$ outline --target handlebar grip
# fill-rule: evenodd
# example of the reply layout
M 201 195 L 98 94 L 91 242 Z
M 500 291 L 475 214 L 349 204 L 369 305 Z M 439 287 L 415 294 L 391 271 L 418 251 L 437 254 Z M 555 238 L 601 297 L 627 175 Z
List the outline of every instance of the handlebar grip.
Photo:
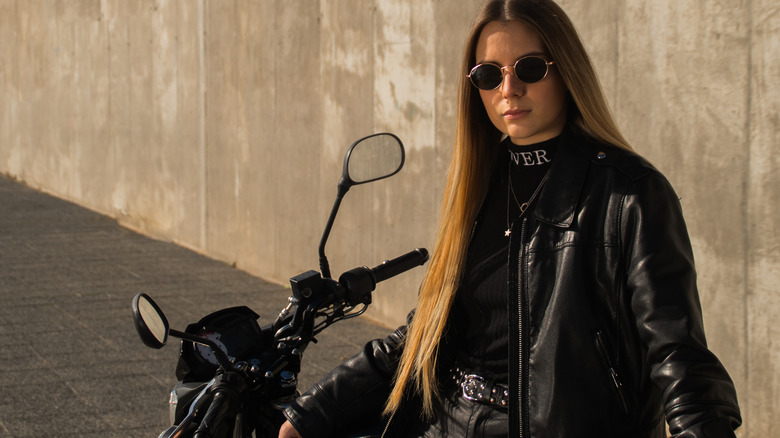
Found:
M 400 274 L 417 266 L 423 265 L 429 258 L 428 251 L 424 248 L 418 248 L 391 260 L 385 261 L 382 264 L 370 269 L 377 283 L 388 279 Z

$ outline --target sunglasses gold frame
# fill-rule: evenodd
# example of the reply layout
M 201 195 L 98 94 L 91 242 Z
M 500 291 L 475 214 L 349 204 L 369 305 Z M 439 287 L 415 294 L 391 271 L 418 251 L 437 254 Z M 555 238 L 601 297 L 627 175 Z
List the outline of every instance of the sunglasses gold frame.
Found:
M 512 68 L 512 75 L 523 83 L 530 84 L 538 82 L 546 78 L 549 73 L 549 66 L 554 64 L 554 61 L 548 61 L 541 56 L 535 55 L 528 55 L 518 59 L 511 65 L 503 66 L 493 63 L 481 63 L 474 66 L 466 76 L 467 76 L 474 87 L 481 90 L 490 91 L 499 88 L 503 82 L 505 75 L 505 70 Z M 516 67 L 522 60 L 530 58 L 541 59 L 545 64 L 545 71 L 543 76 L 539 79 L 535 81 L 529 82 L 524 81 L 518 77 Z M 473 73 L 479 68 L 487 65 L 498 67 L 501 73 L 501 80 L 494 88 L 482 88 L 477 85 L 472 77 Z

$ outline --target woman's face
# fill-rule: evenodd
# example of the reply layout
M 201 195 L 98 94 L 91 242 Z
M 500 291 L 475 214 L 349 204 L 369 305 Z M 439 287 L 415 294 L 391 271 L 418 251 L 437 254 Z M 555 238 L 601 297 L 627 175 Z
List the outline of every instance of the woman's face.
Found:
M 512 142 L 519 145 L 526 145 L 536 143 L 553 138 L 561 133 L 566 121 L 566 88 L 554 65 L 550 65 L 548 75 L 540 81 L 529 84 L 520 81 L 514 74 L 512 68 L 504 69 L 502 82 L 497 89 L 489 90 L 479 90 L 482 101 L 491 121 L 500 131 L 509 136 Z M 491 22 L 486 25 L 480 35 L 476 49 L 476 63 L 492 63 L 501 66 L 512 66 L 519 58 L 529 55 L 540 55 L 549 61 L 555 61 L 550 59 L 539 37 L 524 23 L 517 21 L 507 23 Z

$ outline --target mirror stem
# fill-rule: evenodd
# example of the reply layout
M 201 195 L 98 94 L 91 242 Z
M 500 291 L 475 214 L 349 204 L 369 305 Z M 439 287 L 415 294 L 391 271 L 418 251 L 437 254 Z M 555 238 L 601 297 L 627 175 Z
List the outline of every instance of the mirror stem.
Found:
M 320 270 L 323 278 L 331 279 L 329 263 L 325 254 L 325 246 L 332 228 L 335 218 L 340 206 L 340 204 L 344 196 L 349 189 L 349 184 L 345 184 L 343 180 L 339 182 L 337 196 L 333 206 L 328 220 L 321 239 L 319 247 Z
M 191 334 L 172 329 L 169 329 L 169 335 L 183 340 L 203 345 L 210 347 L 219 364 L 227 371 L 232 369 L 233 365 L 225 352 L 217 345 L 212 341 L 208 339 L 199 337 Z

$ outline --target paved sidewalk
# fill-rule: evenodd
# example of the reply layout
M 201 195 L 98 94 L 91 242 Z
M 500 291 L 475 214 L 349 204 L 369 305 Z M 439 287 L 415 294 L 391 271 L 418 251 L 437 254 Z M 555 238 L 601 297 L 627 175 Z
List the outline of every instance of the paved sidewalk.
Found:
M 150 437 L 168 427 L 167 396 L 176 379 L 173 374 L 178 348 L 176 341 L 159 351 L 143 347 L 134 330 L 130 310 L 132 296 L 143 291 L 155 298 L 167 314 L 172 327 L 181 329 L 208 313 L 227 306 L 247 305 L 260 314 L 262 324 L 276 317 L 290 293 L 281 286 L 272 284 L 172 244 L 153 240 L 124 229 L 112 219 L 39 192 L 0 176 L 0 437 Z M 354 353 L 368 340 L 386 335 L 388 329 L 359 318 L 334 325 L 319 336 L 320 342 L 306 350 L 300 388 L 306 389 L 320 375 Z

